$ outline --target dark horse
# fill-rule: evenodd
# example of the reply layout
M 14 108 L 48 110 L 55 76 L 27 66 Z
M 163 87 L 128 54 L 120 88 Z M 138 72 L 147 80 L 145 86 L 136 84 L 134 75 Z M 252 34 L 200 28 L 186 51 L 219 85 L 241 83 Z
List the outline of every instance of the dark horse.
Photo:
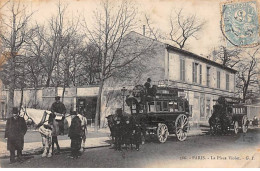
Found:
M 110 134 L 112 141 L 113 144 L 115 140 L 115 126 L 116 122 L 115 119 L 115 115 L 110 115 L 106 117 L 108 122 L 108 126 L 110 130 L 110 133 L 112 134 Z
M 219 97 L 218 102 L 217 104 L 213 106 L 213 113 L 211 117 L 209 119 L 210 130 L 211 134 L 215 135 L 216 134 L 227 134 L 232 121 L 232 119 L 229 114 L 230 112 L 231 114 L 232 110 L 231 108 L 227 106 L 227 102 L 226 102 L 225 98 L 221 97 Z

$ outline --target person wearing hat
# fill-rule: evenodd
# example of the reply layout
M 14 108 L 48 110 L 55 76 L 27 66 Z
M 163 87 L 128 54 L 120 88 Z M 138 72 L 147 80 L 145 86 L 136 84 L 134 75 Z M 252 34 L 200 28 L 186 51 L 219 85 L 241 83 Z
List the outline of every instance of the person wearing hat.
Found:
M 14 163 L 15 161 L 15 151 L 17 151 L 17 155 L 18 161 L 22 161 L 22 152 L 24 144 L 24 136 L 27 131 L 27 126 L 25 121 L 24 118 L 19 116 L 18 108 L 17 107 L 13 107 L 12 114 L 13 115 L 9 118 L 7 120 L 5 132 L 5 137 L 7 140 L 7 150 L 11 151 L 10 152 L 10 163 Z
M 80 155 L 80 153 L 82 138 L 83 133 L 82 128 L 82 124 L 81 120 L 78 115 L 77 117 L 77 112 L 72 110 L 71 115 L 72 118 L 68 136 L 70 137 L 71 141 L 71 157 L 74 158 L 78 158 Z
M 152 92 L 151 81 L 153 81 L 149 78 L 148 77 L 146 84 L 145 82 L 144 86 L 146 89 L 146 91 L 147 95 L 151 95 L 152 94 L 151 90 Z
M 56 96 L 55 98 L 55 102 L 52 104 L 51 108 L 51 112 L 56 115 L 61 114 L 63 115 L 61 121 L 59 121 L 59 125 L 60 133 L 64 134 L 64 121 L 66 112 L 66 108 L 64 104 L 60 101 L 60 96 Z

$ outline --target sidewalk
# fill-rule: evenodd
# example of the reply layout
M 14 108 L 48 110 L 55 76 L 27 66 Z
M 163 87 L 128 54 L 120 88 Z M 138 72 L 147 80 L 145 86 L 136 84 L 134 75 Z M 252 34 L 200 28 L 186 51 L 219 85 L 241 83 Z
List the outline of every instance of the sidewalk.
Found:
M 99 132 L 95 132 L 93 128 L 88 128 L 87 141 L 86 139 L 85 149 L 92 148 L 102 147 L 106 146 L 110 146 L 110 137 L 109 139 L 110 132 L 108 128 L 104 128 L 97 131 Z M 42 148 L 42 144 L 40 134 L 39 132 L 34 130 L 28 130 L 25 136 L 25 141 L 24 145 L 23 154 L 41 154 Z M 66 135 L 62 135 L 64 136 L 58 136 L 59 144 L 62 151 L 67 149 L 70 148 L 70 144 L 71 142 L 70 138 Z M 4 158 L 10 156 L 9 151 L 7 151 L 7 144 L 6 140 L 2 141 L 1 139 L 0 144 L 0 158 Z M 32 142 L 28 142 L 27 138 L 31 135 L 36 136 L 32 134 L 39 134 L 38 136 L 33 139 L 36 139 L 37 137 L 37 141 Z
M 111 142 L 109 135 L 110 135 L 110 131 L 109 128 L 105 128 L 99 129 L 97 133 L 96 131 L 95 133 L 94 128 L 90 127 L 88 127 L 88 131 L 86 143 L 84 148 L 86 149 L 110 146 L 110 142 Z M 23 154 L 41 154 L 42 149 L 42 145 L 40 133 L 37 132 L 39 131 L 33 130 L 28 130 L 25 136 L 25 140 Z M 70 147 L 70 143 L 71 141 L 67 135 L 63 135 L 65 136 L 58 136 L 59 144 L 61 148 L 62 152 L 64 150 L 68 150 Z M 8 150 L 7 152 L 7 145 L 6 140 L 1 140 L 0 143 L 0 158 L 6 158 L 10 155 Z M 205 135 L 205 133 L 202 129 L 198 128 L 194 128 L 192 126 L 188 133 L 188 136 L 190 136 Z M 4 134 L 4 131 L 0 133 Z M 1 139 L 3 136 L 2 134 Z

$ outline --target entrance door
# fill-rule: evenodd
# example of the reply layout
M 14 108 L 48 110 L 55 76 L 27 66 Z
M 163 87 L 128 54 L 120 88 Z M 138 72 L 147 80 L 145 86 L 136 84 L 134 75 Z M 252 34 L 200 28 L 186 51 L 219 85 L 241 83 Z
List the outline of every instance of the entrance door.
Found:
M 198 97 L 194 97 L 193 113 L 193 114 L 192 118 L 193 116 L 193 121 L 194 121 L 198 122 L 200 117 L 200 98 Z
M 6 119 L 5 114 L 5 102 L 1 102 L 1 109 L 0 107 L 1 111 L 1 115 L 3 120 L 5 120 Z
M 82 114 L 87 118 L 88 122 L 88 124 L 89 124 L 93 125 L 95 120 L 96 110 L 97 101 L 97 97 L 81 97 L 83 98 L 78 98 L 77 101 L 77 109 L 78 113 Z M 98 124 L 100 121 L 100 115 L 99 117 L 99 121 Z

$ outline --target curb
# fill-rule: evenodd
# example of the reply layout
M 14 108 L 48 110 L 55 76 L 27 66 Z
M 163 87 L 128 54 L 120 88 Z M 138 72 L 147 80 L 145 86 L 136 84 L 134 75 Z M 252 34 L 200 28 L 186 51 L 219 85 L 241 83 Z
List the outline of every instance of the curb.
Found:
M 84 149 L 89 149 L 100 148 L 112 146 L 109 144 L 105 145 L 97 146 L 87 147 L 82 148 Z M 29 152 L 22 155 L 25 156 L 40 155 L 41 154 L 40 151 L 38 151 L 34 152 L 31 153 Z M 70 151 L 70 147 L 65 147 L 67 148 L 64 148 L 60 151 L 65 152 L 69 152 Z M 10 157 L 9 155 L 3 155 L 5 156 L 0 156 L 0 159 L 6 159 Z

